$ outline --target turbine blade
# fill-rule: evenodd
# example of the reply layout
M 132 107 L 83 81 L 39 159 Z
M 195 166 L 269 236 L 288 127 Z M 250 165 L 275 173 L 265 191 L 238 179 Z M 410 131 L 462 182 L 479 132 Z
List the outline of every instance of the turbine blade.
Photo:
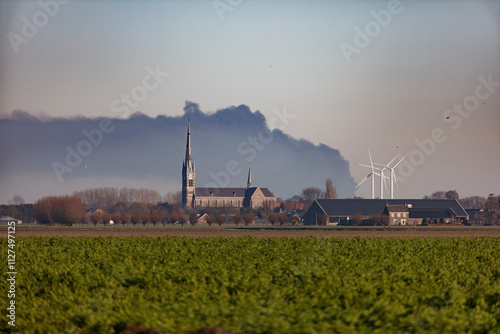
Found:
M 369 178 L 369 175 L 367 176 L 360 182 L 359 182 L 355 188 L 356 189 Z
M 397 167 L 406 157 L 410 152 L 409 152 L 405 154 L 402 159 L 399 160 L 393 168 Z
M 395 173 L 392 175 L 394 175 L 394 179 L 396 187 L 398 193 L 400 192 L 399 189 L 398 183 L 397 181 L 397 177 Z
M 373 166 L 372 159 L 371 155 L 370 150 L 368 150 L 370 162 L 370 165 L 372 169 L 372 173 L 373 171 Z

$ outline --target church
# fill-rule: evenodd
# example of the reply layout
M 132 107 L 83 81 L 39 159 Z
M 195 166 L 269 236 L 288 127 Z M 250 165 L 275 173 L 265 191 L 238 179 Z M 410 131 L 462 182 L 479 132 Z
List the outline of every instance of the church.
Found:
M 276 198 L 268 188 L 252 187 L 251 172 L 251 166 L 249 170 L 247 182 L 247 187 L 195 187 L 195 165 L 192 157 L 191 144 L 190 121 L 188 120 L 186 151 L 182 169 L 182 206 L 191 208 L 202 207 L 230 207 L 239 208 L 243 207 L 256 209 L 268 205 L 272 208 L 276 207 Z

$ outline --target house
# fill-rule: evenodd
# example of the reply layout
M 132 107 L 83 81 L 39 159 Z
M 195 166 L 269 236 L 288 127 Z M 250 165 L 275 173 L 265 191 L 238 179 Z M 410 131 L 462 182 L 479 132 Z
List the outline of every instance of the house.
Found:
M 186 151 L 182 169 L 182 206 L 194 208 L 199 207 L 230 207 L 239 208 L 243 207 L 257 209 L 268 204 L 273 209 L 276 205 L 276 198 L 268 188 L 252 187 L 251 172 L 251 168 L 249 168 L 247 187 L 195 187 L 195 165 L 192 156 L 190 130 L 190 125 L 188 120 L 187 138 Z
M 19 225 L 22 224 L 22 221 L 18 219 L 8 216 L 4 216 L 0 217 L 0 225 L 8 225 L 9 222 L 15 221 L 15 225 Z
M 389 225 L 406 225 L 410 222 L 408 221 L 409 217 L 409 213 L 408 206 L 406 203 L 402 205 L 400 204 L 386 204 L 383 214 L 389 217 Z
M 449 199 L 317 199 L 312 203 L 303 216 L 305 225 L 315 225 L 319 224 L 318 215 L 322 220 L 326 214 L 327 223 L 349 224 L 353 217 L 360 215 L 365 222 L 373 216 L 388 216 L 389 220 L 389 225 L 414 225 L 421 224 L 425 218 L 432 219 L 437 219 L 445 223 L 457 222 L 458 223 L 464 223 L 468 221 L 469 217 L 467 213 L 459 203 L 458 201 Z

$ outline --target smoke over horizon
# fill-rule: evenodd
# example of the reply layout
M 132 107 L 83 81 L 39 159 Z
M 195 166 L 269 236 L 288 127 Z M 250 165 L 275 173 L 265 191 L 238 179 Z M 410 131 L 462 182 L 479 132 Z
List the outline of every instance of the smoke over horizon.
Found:
M 3 158 L 0 164 L 0 203 L 5 203 L 16 194 L 20 195 L 28 202 L 32 202 L 43 196 L 53 194 L 67 194 L 77 190 L 99 186 L 151 188 L 162 195 L 181 190 L 181 169 L 185 151 L 187 120 L 191 119 L 191 134 L 193 157 L 196 168 L 196 186 L 245 186 L 248 169 L 251 163 L 253 185 L 269 188 L 277 197 L 289 198 L 310 186 L 323 189 L 327 178 L 332 178 L 340 197 L 353 197 L 355 184 L 349 170 L 349 164 L 337 150 L 323 144 L 316 145 L 304 139 L 296 139 L 286 134 L 286 127 L 294 121 L 294 115 L 287 113 L 286 109 L 278 110 L 267 120 L 259 110 L 252 112 L 247 105 L 232 106 L 209 113 L 203 112 L 196 103 L 186 101 L 183 115 L 174 117 L 161 115 L 154 118 L 137 112 L 126 118 L 91 118 L 80 116 L 69 118 L 55 118 L 44 115 L 38 116 L 19 110 L 14 111 L 8 116 L 0 119 L 0 154 Z

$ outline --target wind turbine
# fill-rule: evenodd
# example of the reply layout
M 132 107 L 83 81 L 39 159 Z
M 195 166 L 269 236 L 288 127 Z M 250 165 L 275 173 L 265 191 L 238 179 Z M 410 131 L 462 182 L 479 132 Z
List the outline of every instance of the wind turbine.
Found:
M 384 185 L 387 189 L 387 187 L 385 183 L 385 178 L 388 178 L 384 175 L 384 171 L 387 167 L 389 165 L 396 159 L 398 155 L 397 155 L 386 165 L 385 166 L 380 164 L 374 163 L 372 163 L 371 158 L 371 154 L 370 157 L 370 162 L 371 162 L 370 166 L 362 164 L 358 164 L 364 167 L 371 168 L 372 172 L 374 169 L 380 173 L 380 198 L 383 199 L 383 193 Z M 377 168 L 372 166 L 374 165 L 378 165 L 383 167 L 381 168 Z
M 383 188 L 385 184 L 385 178 L 387 178 L 383 175 L 383 171 L 385 168 L 382 169 L 374 167 L 374 163 L 373 163 L 370 151 L 368 150 L 370 162 L 370 165 L 358 164 L 358 165 L 372 169 L 371 170 L 371 172 L 354 188 L 356 189 L 365 181 L 370 177 L 371 177 L 371 198 L 373 199 L 375 198 L 374 191 L 374 184 L 375 180 L 373 175 L 376 175 L 381 177 L 380 185 L 381 189 L 381 198 L 383 198 Z M 379 171 L 379 173 L 375 172 L 375 170 Z
M 390 165 L 395 159 L 399 154 L 394 158 L 386 165 L 385 166 L 380 164 L 375 163 L 375 165 L 381 166 L 390 170 L 390 198 L 393 199 L 394 197 L 394 181 L 395 183 L 399 193 L 399 188 L 395 174 L 394 170 L 406 157 L 409 153 L 408 151 L 394 166 L 390 167 Z

